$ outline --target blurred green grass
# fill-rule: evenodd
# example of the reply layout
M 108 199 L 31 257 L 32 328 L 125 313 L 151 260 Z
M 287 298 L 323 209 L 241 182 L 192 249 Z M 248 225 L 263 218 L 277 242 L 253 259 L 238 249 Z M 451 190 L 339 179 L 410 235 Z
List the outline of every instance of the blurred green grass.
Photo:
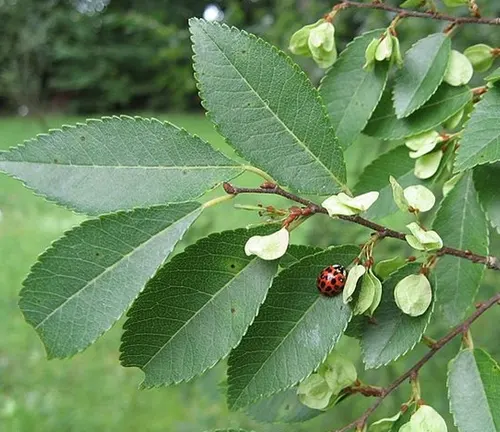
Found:
M 0 174 L 0 315 L 0 430 L 8 432 L 85 431 L 132 431 L 139 430 L 152 431 L 199 432 L 219 427 L 246 427 L 258 431 L 328 431 L 352 419 L 371 401 L 358 397 L 346 402 L 342 407 L 305 424 L 294 426 L 260 425 L 241 413 L 228 413 L 219 383 L 224 379 L 224 363 L 199 379 L 173 387 L 141 391 L 138 386 L 142 380 L 142 372 L 136 369 L 122 368 L 119 364 L 119 342 L 123 320 L 91 347 L 71 359 L 46 361 L 43 347 L 32 328 L 25 323 L 17 306 L 18 296 L 22 281 L 39 254 L 66 230 L 82 221 L 84 217 L 58 207 L 35 195 L 13 179 Z M 199 220 L 176 251 L 208 232 L 239 227 L 258 222 L 257 215 L 247 211 L 229 212 L 233 202 L 212 209 Z M 324 246 L 331 243 L 358 243 L 366 239 L 367 231 L 338 222 L 326 225 L 327 218 L 323 223 L 303 225 L 294 236 L 294 242 L 318 242 Z M 447 362 L 460 346 L 458 340 L 422 371 L 423 397 L 445 416 L 447 407 L 444 377 Z M 42 132 L 43 127 L 35 120 L 27 118 L 0 118 L 0 149 L 6 149 Z M 172 114 L 160 116 L 200 136 L 227 153 L 236 156 L 203 115 Z M 352 146 L 346 154 L 351 181 L 383 149 L 378 142 L 364 141 Z M 425 352 L 425 347 L 419 347 L 414 352 L 385 369 L 361 374 L 364 381 L 383 386 L 393 379 Z M 499 358 L 498 331 L 494 323 L 500 316 L 498 311 L 484 318 L 473 328 L 478 344 L 491 348 L 490 352 Z M 408 397 L 408 388 L 403 388 L 398 394 L 386 401 L 380 415 L 393 413 Z M 341 350 L 359 363 L 359 349 L 355 341 L 345 338 L 341 342 Z M 47 117 L 48 126 L 54 128 L 84 120 L 78 117 Z M 490 273 L 480 294 L 484 297 L 498 286 L 499 277 Z M 259 185 L 259 177 L 246 173 L 236 181 L 242 185 Z M 429 335 L 438 336 L 444 332 L 437 317 Z M 238 203 L 256 203 L 251 197 L 239 197 Z M 390 253 L 397 253 L 393 242 L 383 246 Z M 259 197 L 259 202 L 271 202 L 272 198 L 266 200 Z M 499 238 L 495 235 L 495 250 Z M 212 191 L 209 197 L 221 192 Z

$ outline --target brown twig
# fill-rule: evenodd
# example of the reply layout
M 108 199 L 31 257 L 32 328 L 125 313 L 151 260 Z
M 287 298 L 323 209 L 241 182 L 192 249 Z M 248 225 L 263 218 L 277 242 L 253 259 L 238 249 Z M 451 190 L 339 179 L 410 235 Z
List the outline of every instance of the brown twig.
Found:
M 482 304 L 471 316 L 451 330 L 447 335 L 437 341 L 431 349 L 413 366 L 409 370 L 399 377 L 391 384 L 387 387 L 383 389 L 383 392 L 376 402 L 362 414 L 359 418 L 342 428 L 334 432 L 346 432 L 356 427 L 363 427 L 370 415 L 381 405 L 385 398 L 397 388 L 405 381 L 419 372 L 419 371 L 437 352 L 458 335 L 462 334 L 467 331 L 472 323 L 490 308 L 500 302 L 500 293 L 498 293 Z
M 226 193 L 233 195 L 243 194 L 247 193 L 252 194 L 270 194 L 282 196 L 290 200 L 301 204 L 308 208 L 308 215 L 313 215 L 317 213 L 327 214 L 327 210 L 321 206 L 307 199 L 298 196 L 283 189 L 274 183 L 266 182 L 259 188 L 244 188 L 236 187 L 231 184 L 226 182 L 223 186 Z M 439 256 L 447 255 L 454 256 L 484 265 L 490 269 L 500 271 L 500 259 L 493 256 L 484 256 L 473 253 L 468 250 L 462 250 L 445 246 L 435 253 Z M 337 218 L 350 222 L 367 227 L 377 232 L 379 238 L 383 238 L 387 237 L 405 241 L 406 234 L 401 232 L 396 231 L 363 218 L 358 215 L 352 216 L 339 216 Z
M 403 17 L 407 17 L 431 19 L 451 22 L 457 24 L 475 24 L 500 25 L 500 18 L 484 18 L 479 16 L 465 17 L 459 17 L 442 14 L 430 11 L 416 11 L 392 6 L 379 2 L 363 3 L 347 0 L 345 0 L 334 6 L 333 10 L 337 11 L 342 9 L 353 8 L 377 9 L 395 13 Z

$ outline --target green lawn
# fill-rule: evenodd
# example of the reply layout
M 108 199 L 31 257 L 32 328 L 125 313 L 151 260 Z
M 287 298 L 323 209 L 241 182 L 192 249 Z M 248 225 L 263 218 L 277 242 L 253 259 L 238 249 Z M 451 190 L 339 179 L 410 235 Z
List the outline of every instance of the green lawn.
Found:
M 223 364 L 201 378 L 175 387 L 142 391 L 137 388 L 143 377 L 140 370 L 120 367 L 118 357 L 121 322 L 89 349 L 69 360 L 46 360 L 44 350 L 33 329 L 25 323 L 17 306 L 18 294 L 22 281 L 39 254 L 66 230 L 82 221 L 83 217 L 49 203 L 36 196 L 13 179 L 0 175 L 0 340 L 0 431 L 12 432 L 79 431 L 159 431 L 200 432 L 218 427 L 245 427 L 259 432 L 276 431 L 327 431 L 350 419 L 369 402 L 360 398 L 345 403 L 344 408 L 331 412 L 303 426 L 266 426 L 256 423 L 243 414 L 228 413 L 220 386 L 224 376 Z M 458 346 L 458 342 L 425 369 L 422 378 L 424 397 L 445 415 L 447 410 L 444 383 L 444 367 Z M 208 232 L 258 222 L 256 215 L 242 210 L 234 217 L 227 217 L 227 211 L 232 204 L 228 203 L 223 207 L 214 209 L 198 221 L 194 230 L 184 241 L 183 245 Z M 41 127 L 34 119 L 0 118 L 0 149 L 5 149 L 41 132 Z M 162 116 L 201 136 L 225 151 L 231 152 L 204 117 L 195 115 Z M 392 379 L 426 350 L 420 346 L 415 352 L 382 371 L 362 374 L 364 380 L 382 385 Z M 491 348 L 491 354 L 499 356 L 497 326 L 487 326 L 487 320 L 483 317 L 476 327 L 485 330 L 477 332 L 477 343 Z M 357 243 L 366 238 L 366 230 L 346 230 L 344 225 L 325 228 L 339 242 Z M 354 145 L 347 158 L 352 178 L 371 158 L 360 157 L 361 152 Z M 406 388 L 397 397 L 391 398 L 384 404 L 386 415 L 395 409 L 408 397 Z M 355 360 L 360 352 L 355 341 L 345 339 L 340 344 Z M 71 124 L 82 119 L 63 117 L 49 117 L 49 127 Z M 482 297 L 498 286 L 499 278 L 488 275 Z M 306 241 L 312 234 L 305 223 L 293 241 Z M 260 180 L 246 174 L 237 183 L 255 185 Z M 428 333 L 434 337 L 443 333 L 438 324 Z M 380 149 L 373 146 L 367 151 L 373 156 Z M 319 239 L 326 242 L 322 226 Z M 255 203 L 241 197 L 239 203 Z

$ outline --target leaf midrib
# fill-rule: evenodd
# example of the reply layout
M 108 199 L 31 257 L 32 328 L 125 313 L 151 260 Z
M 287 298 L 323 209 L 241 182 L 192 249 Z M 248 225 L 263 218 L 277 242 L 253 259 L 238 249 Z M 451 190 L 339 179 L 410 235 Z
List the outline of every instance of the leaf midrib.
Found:
M 193 319 L 195 319 L 198 315 L 202 311 L 217 298 L 221 293 L 225 291 L 228 286 L 234 282 L 234 280 L 250 267 L 256 263 L 258 263 L 258 259 L 256 257 L 239 271 L 233 275 L 233 277 L 216 292 L 211 296 L 209 300 L 190 317 L 158 350 L 142 367 L 140 368 L 144 370 L 176 337 L 178 333 L 185 329 Z
M 441 99 L 440 101 L 430 104 L 425 104 L 421 107 L 419 111 L 430 108 L 433 108 L 439 105 L 445 104 L 455 99 L 459 99 L 469 92 L 469 90 L 466 92 L 460 93 L 446 99 Z M 391 118 L 397 119 L 395 120 L 399 122 L 402 121 L 410 120 L 410 116 L 403 118 L 397 118 L 397 116 L 394 112 L 394 114 L 389 114 L 384 116 L 376 117 L 372 118 L 368 123 L 375 122 Z M 450 117 L 457 113 L 456 112 L 450 116 Z M 461 110 L 459 109 L 457 112 Z
M 415 96 L 422 86 L 427 77 L 429 73 L 429 72 L 430 67 L 422 78 L 423 79 L 419 81 L 417 86 L 411 97 L 410 101 L 411 102 L 406 105 L 406 108 L 403 113 L 407 115 L 405 116 L 409 116 L 410 114 L 418 109 L 418 107 L 414 109 L 409 113 L 407 113 L 408 107 L 414 104 L 414 100 Z M 435 53 L 431 60 L 430 65 L 432 65 L 432 64 L 438 56 L 440 52 L 444 42 L 445 41 L 447 36 L 442 40 L 441 45 L 437 51 Z M 403 117 L 401 118 L 405 118 L 407 117 Z
M 242 74 L 239 70 L 234 64 L 214 38 L 200 26 L 200 28 L 207 36 L 213 43 L 218 49 L 220 53 L 224 56 L 232 68 L 236 71 L 239 76 L 262 104 L 272 115 L 296 141 L 299 145 L 303 147 L 306 152 L 312 156 L 314 160 L 320 164 L 335 181 L 341 188 L 345 187 L 344 183 L 339 180 L 331 171 L 296 135 L 283 121 L 265 102 L 254 88 Z
M 128 253 L 122 256 L 122 258 L 117 261 L 100 273 L 86 284 L 86 285 L 70 296 L 62 303 L 59 305 L 51 312 L 39 323 L 35 326 L 35 330 L 39 329 L 44 323 L 60 310 L 65 307 L 67 303 L 71 301 L 85 291 L 98 280 L 120 265 L 123 261 L 143 249 L 148 243 L 167 231 L 173 226 L 200 210 L 202 207 L 200 206 L 176 221 L 172 223 L 143 242 L 138 244 L 138 246 L 133 249 Z
M 233 402 L 232 406 L 235 406 L 242 396 L 244 392 L 254 380 L 268 362 L 288 339 L 302 321 L 308 314 L 314 306 L 318 303 L 319 299 L 316 299 L 306 310 L 300 318 L 290 330 L 287 335 L 284 336 L 274 350 L 270 352 L 266 359 L 261 365 L 257 371 L 250 375 L 253 375 L 251 379 L 244 387 L 240 392 L 239 396 Z
M 243 167 L 237 164 L 231 165 L 214 165 L 212 166 L 208 165 L 198 166 L 192 165 L 188 166 L 174 165 L 176 166 L 148 165 L 104 165 L 86 164 L 56 163 L 39 161 L 41 162 L 24 161 L 0 160 L 0 165 L 4 163 L 31 165 L 49 165 L 53 167 L 65 167 L 86 168 L 101 169 L 99 168 L 112 169 L 123 169 L 168 170 L 183 170 L 224 169 L 242 169 Z

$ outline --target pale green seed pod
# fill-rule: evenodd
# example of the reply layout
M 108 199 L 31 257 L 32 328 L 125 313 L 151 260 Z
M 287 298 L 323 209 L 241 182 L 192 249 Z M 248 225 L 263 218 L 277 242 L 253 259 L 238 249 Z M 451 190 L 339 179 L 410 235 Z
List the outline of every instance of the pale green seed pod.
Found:
M 472 65 L 475 70 L 479 72 L 484 72 L 491 68 L 493 64 L 494 58 L 493 52 L 493 48 L 485 44 L 477 44 L 467 48 L 464 52 L 464 55 L 468 58 Z
M 312 56 L 311 52 L 309 48 L 308 41 L 310 34 L 312 30 L 320 25 L 326 21 L 323 19 L 319 19 L 316 23 L 307 25 L 303 27 L 294 33 L 291 38 L 289 45 L 289 49 L 293 54 L 298 55 L 311 57 Z
M 350 360 L 334 350 L 328 356 L 325 361 L 318 370 L 318 374 L 324 378 L 333 394 L 333 395 L 337 395 L 345 388 L 355 383 L 357 379 L 357 372 L 355 366 Z
M 333 24 L 329 22 L 324 22 L 312 29 L 309 35 L 308 42 L 309 49 L 312 55 L 313 59 L 320 68 L 328 68 L 333 65 L 337 58 L 337 52 L 334 39 L 335 31 Z
M 310 408 L 320 410 L 327 408 L 330 402 L 333 392 L 328 385 L 327 381 L 320 375 L 315 372 L 298 385 L 297 394 L 300 402 Z
M 443 79 L 443 81 L 453 86 L 459 86 L 467 84 L 471 80 L 474 71 L 471 63 L 467 57 L 463 54 L 455 50 L 451 51 L 449 62 Z
M 396 304 L 401 311 L 406 314 L 414 317 L 422 315 L 429 307 L 432 301 L 432 290 L 429 281 L 422 273 L 418 275 L 410 275 L 401 280 L 396 286 L 394 292 L 394 296 Z
M 378 45 L 379 45 L 381 39 L 375 38 L 369 43 L 366 50 L 365 51 L 365 63 L 363 67 L 366 71 L 372 68 L 376 60 L 375 57 Z
M 393 40 L 389 33 L 390 32 L 386 32 L 383 37 L 383 38 L 378 45 L 375 54 L 375 59 L 378 61 L 382 61 L 390 59 L 392 55 L 393 47 Z

